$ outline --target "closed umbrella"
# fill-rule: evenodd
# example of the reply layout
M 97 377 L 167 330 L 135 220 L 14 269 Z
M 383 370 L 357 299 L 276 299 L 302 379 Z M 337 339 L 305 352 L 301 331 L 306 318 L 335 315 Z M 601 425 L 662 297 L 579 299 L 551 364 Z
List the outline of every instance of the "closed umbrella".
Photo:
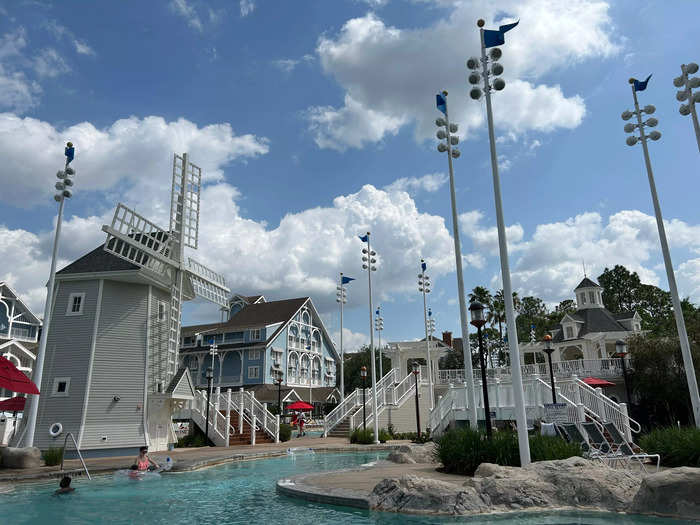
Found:
M 30 394 L 40 394 L 39 389 L 37 387 L 24 373 L 17 369 L 15 365 L 5 357 L 0 356 L 0 387 L 15 392 Z

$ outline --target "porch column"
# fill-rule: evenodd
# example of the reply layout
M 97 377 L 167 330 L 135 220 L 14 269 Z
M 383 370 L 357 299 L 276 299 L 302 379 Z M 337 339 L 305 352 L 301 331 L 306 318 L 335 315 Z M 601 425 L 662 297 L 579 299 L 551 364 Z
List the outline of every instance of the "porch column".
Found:
M 239 409 L 238 426 L 239 428 L 238 433 L 241 434 L 243 433 L 243 425 L 244 403 L 244 395 L 245 393 L 243 387 L 240 387 L 239 392 Z
M 628 442 L 632 443 L 632 438 L 629 419 L 627 403 L 620 403 L 620 409 L 622 413 L 623 419 L 626 426 L 623 430 L 626 438 Z
M 226 405 L 226 446 L 229 447 L 230 436 L 231 432 L 230 431 L 231 428 L 230 423 L 230 417 L 231 397 L 232 393 L 230 388 L 227 389 L 226 400 L 227 400 Z

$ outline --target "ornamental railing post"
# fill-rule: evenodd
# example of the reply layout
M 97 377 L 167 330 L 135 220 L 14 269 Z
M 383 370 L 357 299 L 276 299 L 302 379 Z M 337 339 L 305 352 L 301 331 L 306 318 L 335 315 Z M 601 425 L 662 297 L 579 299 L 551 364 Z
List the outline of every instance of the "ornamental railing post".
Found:
M 621 403 L 619 404 L 623 419 L 624 425 L 625 425 L 623 430 L 626 438 L 628 442 L 632 443 L 632 437 L 631 432 L 630 421 L 628 413 L 628 408 L 627 403 Z
M 214 402 L 215 410 L 218 414 L 220 407 L 220 403 L 221 387 L 217 385 L 215 393 L 215 400 Z
M 255 447 L 256 441 L 256 417 L 254 413 L 252 415 L 251 437 L 251 445 Z
M 230 437 L 230 427 L 231 429 L 230 420 L 231 396 L 231 390 L 232 389 L 228 388 L 226 394 L 226 446 L 229 447 Z
M 605 412 L 605 405 L 603 399 L 603 392 L 601 387 L 595 388 L 595 393 L 597 400 L 597 408 L 600 416 L 603 422 L 607 422 L 607 418 Z
M 263 430 L 265 430 L 267 426 L 267 411 L 268 413 L 267 406 L 268 406 L 267 402 L 263 404 L 264 408 L 263 413 L 263 422 L 262 426 Z
M 585 420 L 585 412 L 584 405 L 580 402 L 576 404 L 577 410 L 577 414 L 578 422 L 584 422 Z
M 239 409 L 238 426 L 239 428 L 238 433 L 241 434 L 243 433 L 243 429 L 244 407 L 244 388 L 240 386 L 239 395 Z
M 275 439 L 275 443 L 279 443 L 280 441 L 279 435 L 280 433 L 280 416 L 278 413 L 276 416 L 276 426 Z

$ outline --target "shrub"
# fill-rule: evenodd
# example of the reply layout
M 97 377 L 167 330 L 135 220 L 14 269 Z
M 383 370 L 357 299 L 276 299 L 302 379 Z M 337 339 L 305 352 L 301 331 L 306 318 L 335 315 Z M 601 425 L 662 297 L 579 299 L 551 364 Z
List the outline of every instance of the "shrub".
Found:
M 420 438 L 417 438 L 416 432 L 393 433 L 392 439 L 399 440 L 410 440 L 415 443 L 425 443 L 432 440 L 429 429 L 421 434 Z
M 389 431 L 384 429 L 380 429 L 379 432 L 379 439 L 380 443 L 385 443 L 389 440 L 393 439 L 392 435 Z
M 374 435 L 372 430 L 359 428 L 353 431 L 350 436 L 350 443 L 367 444 L 374 444 Z
M 443 464 L 445 471 L 460 474 L 473 475 L 476 470 L 481 463 L 493 463 L 506 466 L 520 466 L 520 461 L 517 434 L 507 431 L 494 433 L 491 440 L 487 439 L 486 434 L 469 428 L 449 430 L 436 443 L 436 458 Z M 560 459 L 581 455 L 580 446 L 569 444 L 559 437 L 537 435 L 530 437 L 531 457 L 533 461 Z
M 641 438 L 640 445 L 644 452 L 661 455 L 661 465 L 669 467 L 677 467 L 681 466 L 700 467 L 700 429 L 693 427 L 668 427 L 655 430 Z
M 64 448 L 50 448 L 44 451 L 42 455 L 46 466 L 52 466 L 59 465 L 63 457 Z
M 189 434 L 179 439 L 175 445 L 175 448 L 193 448 L 202 447 L 206 446 L 206 439 L 204 435 L 200 432 L 195 432 L 197 433 Z
M 279 434 L 279 438 L 281 442 L 285 442 L 290 440 L 291 438 L 292 433 L 292 429 L 291 425 L 283 423 L 280 423 Z

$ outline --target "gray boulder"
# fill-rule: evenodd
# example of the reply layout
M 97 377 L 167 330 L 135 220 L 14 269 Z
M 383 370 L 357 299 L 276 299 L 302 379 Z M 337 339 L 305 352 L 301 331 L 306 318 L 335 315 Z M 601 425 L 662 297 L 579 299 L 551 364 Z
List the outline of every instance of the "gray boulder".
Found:
M 423 444 L 406 444 L 399 447 L 397 452 L 406 456 L 411 459 L 413 463 L 435 463 L 435 443 L 431 442 Z M 399 463 L 409 461 L 395 461 Z M 389 460 L 393 461 L 392 459 L 388 458 Z
M 20 448 L 10 447 L 3 447 L 1 452 L 2 460 L 2 466 L 5 468 L 11 468 L 20 469 L 40 467 L 44 464 L 43 463 L 40 450 L 35 447 Z
M 398 452 L 394 451 L 389 454 L 386 459 L 389 461 L 400 464 L 415 464 L 416 462 L 409 454 L 402 452 Z
M 626 511 L 641 482 L 627 472 L 611 469 L 604 465 L 579 458 L 570 459 L 534 463 L 524 468 L 485 464 L 480 466 L 473 478 L 466 478 L 463 485 L 407 475 L 397 479 L 385 479 L 376 486 L 370 496 L 370 506 L 380 510 L 457 515 L 486 512 L 505 512 L 524 509 L 541 510 L 565 507 L 615 511 Z
M 688 519 L 700 519 L 700 468 L 680 467 L 652 474 L 644 478 L 640 488 L 632 503 L 630 511 L 634 513 L 651 514 Z

